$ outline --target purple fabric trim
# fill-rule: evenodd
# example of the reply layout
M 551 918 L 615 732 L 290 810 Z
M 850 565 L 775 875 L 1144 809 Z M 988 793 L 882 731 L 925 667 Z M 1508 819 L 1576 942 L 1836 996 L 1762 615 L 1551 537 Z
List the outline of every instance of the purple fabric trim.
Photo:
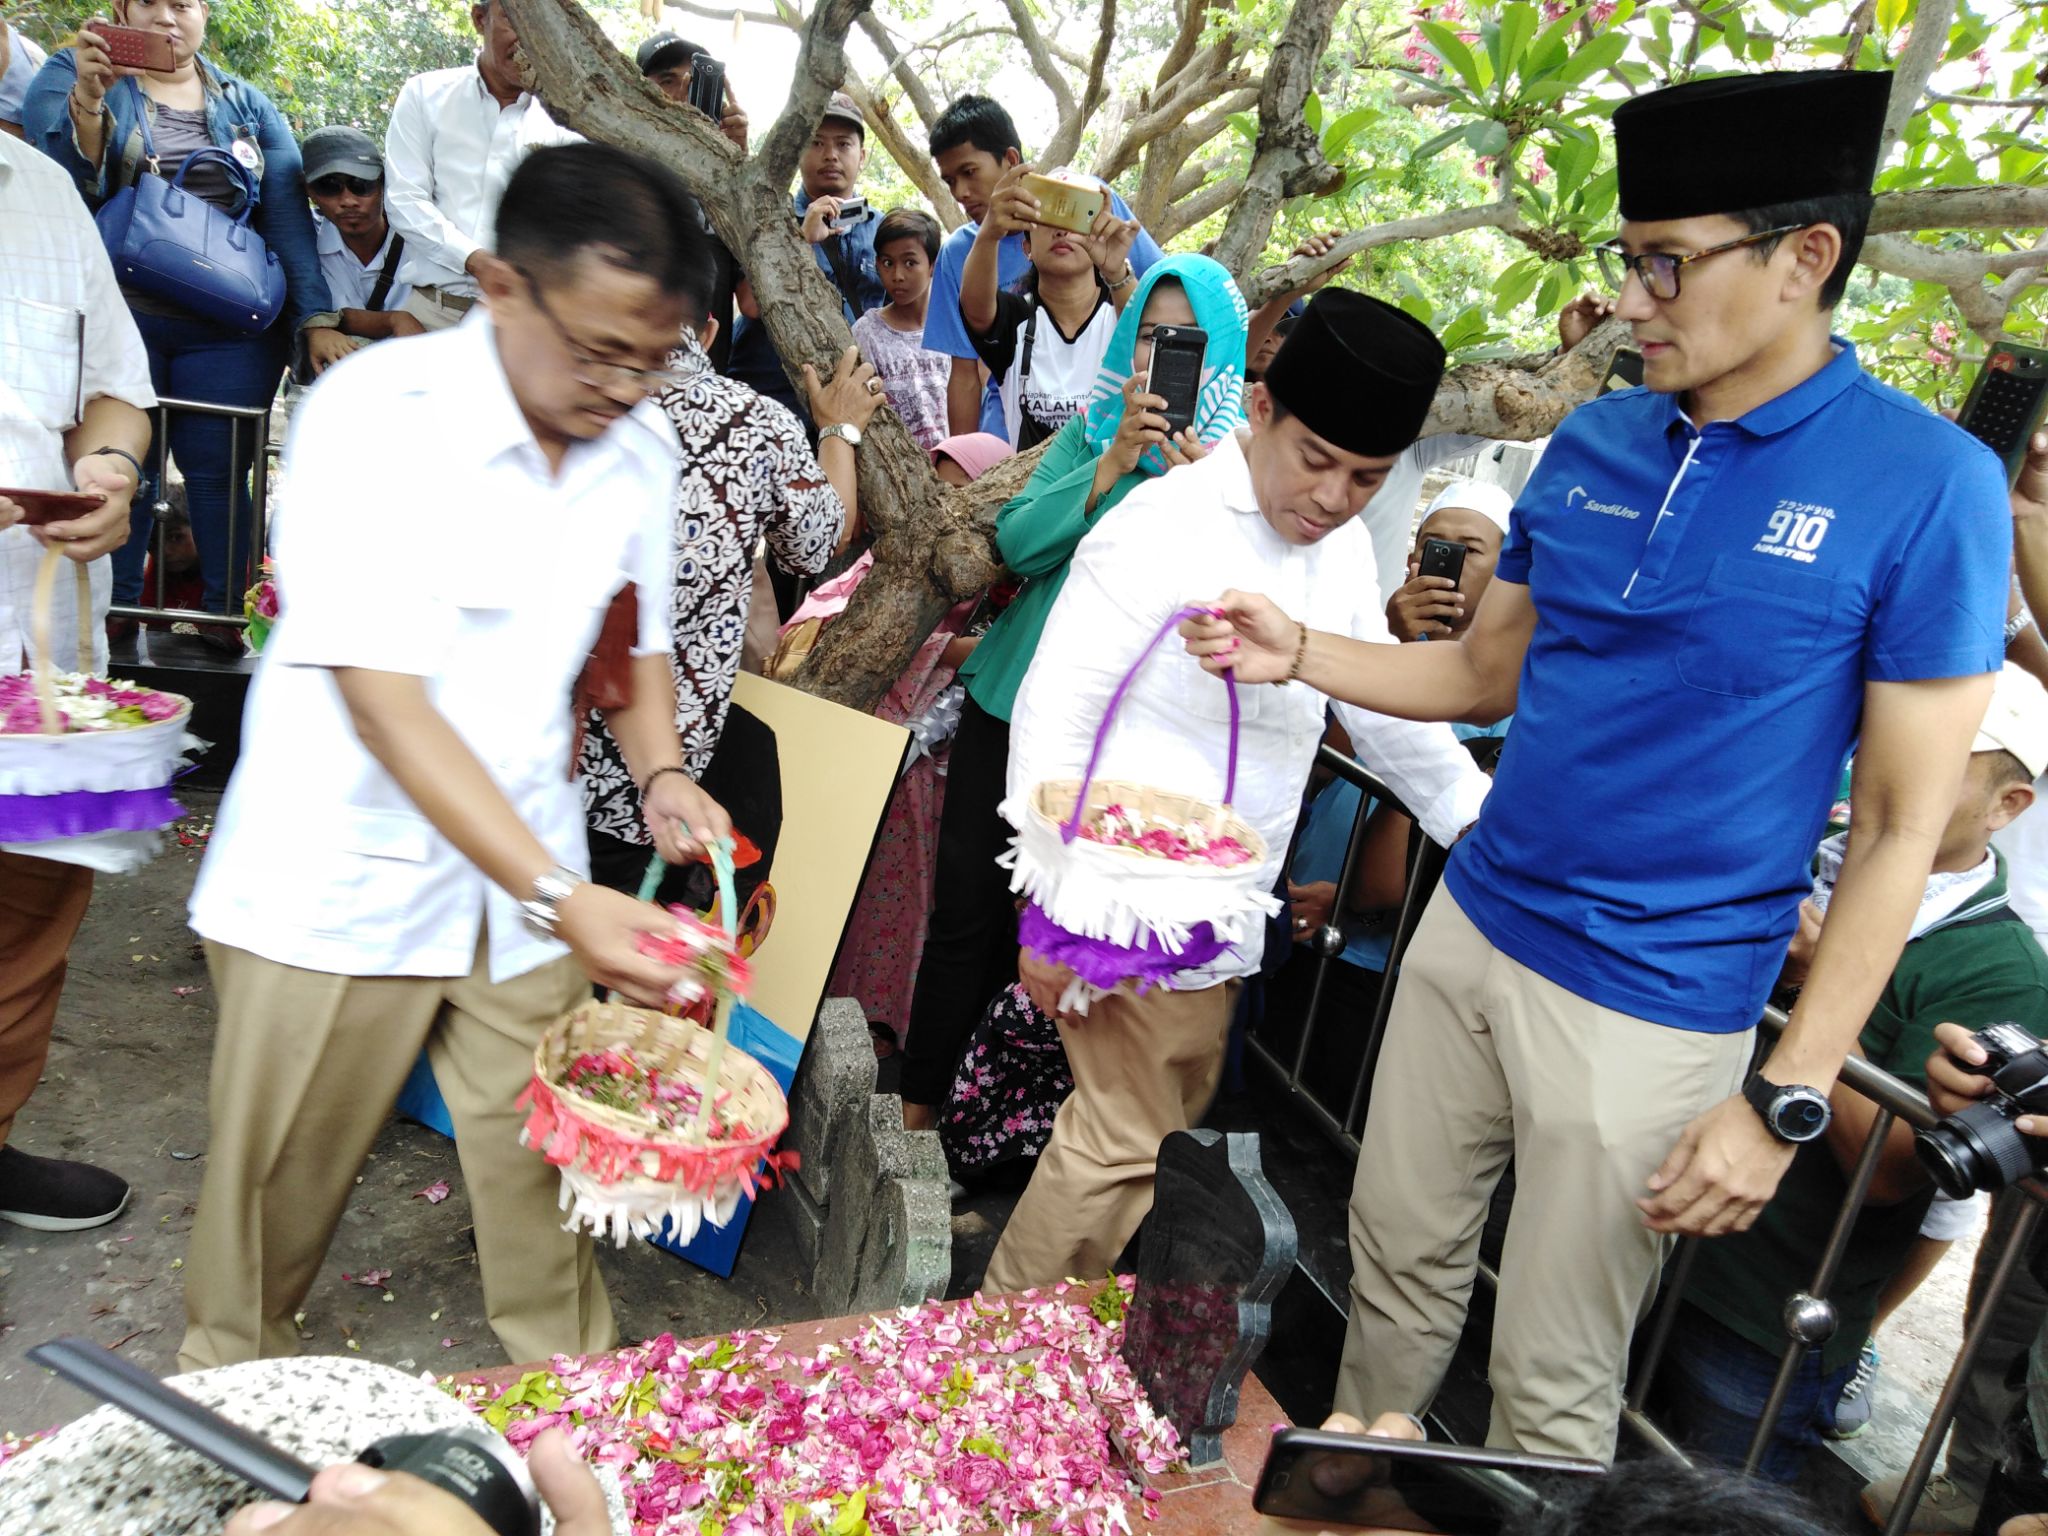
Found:
M 1135 982 L 1139 993 L 1179 973 L 1205 966 L 1231 947 L 1217 938 L 1209 922 L 1195 924 L 1180 954 L 1169 953 L 1153 936 L 1135 947 L 1077 935 L 1054 922 L 1035 901 L 1027 905 L 1020 917 L 1019 944 L 1048 960 L 1068 966 L 1085 981 L 1106 991 L 1125 981 Z
M 83 791 L 52 795 L 0 795 L 0 841 L 30 842 L 160 828 L 182 817 L 183 809 L 164 786 L 112 793 Z
M 1182 621 L 1197 617 L 1220 616 L 1221 611 L 1190 606 L 1176 611 L 1154 634 L 1116 688 L 1097 729 L 1072 816 L 1062 829 L 1062 843 L 1071 843 L 1079 833 L 1090 788 L 1109 732 L 1124 698 L 1138 674 L 1157 647 Z M 1224 805 L 1233 804 L 1238 761 L 1240 714 L 1234 670 L 1227 668 L 1222 677 L 1229 694 L 1230 726 Z

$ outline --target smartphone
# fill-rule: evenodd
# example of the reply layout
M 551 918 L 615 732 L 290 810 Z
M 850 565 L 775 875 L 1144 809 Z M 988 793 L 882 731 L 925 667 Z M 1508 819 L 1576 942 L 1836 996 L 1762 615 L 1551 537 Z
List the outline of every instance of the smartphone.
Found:
M 0 487 L 0 498 L 12 501 L 23 509 L 25 526 L 36 527 L 66 521 L 98 510 L 105 502 L 105 495 L 98 493 L 58 492 Z
M 692 76 L 688 96 L 688 104 L 706 115 L 715 123 L 722 121 L 725 93 L 725 67 L 722 62 L 705 53 L 698 52 L 691 55 Z
M 1461 1536 L 1492 1536 L 1510 1519 L 1525 1515 L 1541 1505 L 1543 1485 L 1551 1479 L 1605 1476 L 1605 1465 L 1591 1460 L 1293 1428 L 1275 1435 L 1254 1493 L 1253 1508 L 1265 1516 L 1331 1525 L 1361 1525 L 1378 1529 L 1453 1532 Z
M 1021 177 L 1021 184 L 1039 203 L 1038 223 L 1080 234 L 1088 233 L 1107 204 L 1108 193 L 1098 183 L 1080 178 L 1032 172 Z
M 1644 361 L 1640 352 L 1624 347 L 1616 350 L 1611 359 L 1598 391 L 1601 395 L 1621 389 L 1642 386 L 1644 379 Z
M 2005 463 L 2009 486 L 2015 481 L 2025 458 L 2027 442 L 2048 415 L 2048 352 L 2002 339 L 1991 350 L 1958 417 L 1956 423 L 1988 445 Z
M 92 25 L 91 30 L 104 42 L 112 62 L 116 67 L 169 73 L 177 67 L 171 38 L 163 32 L 120 26 L 100 22 Z
M 1146 391 L 1167 401 L 1163 413 L 1173 434 L 1193 425 L 1202 383 L 1203 366 L 1208 338 L 1205 331 L 1195 327 L 1160 324 L 1154 327 L 1151 358 L 1146 381 Z
M 1449 578 L 1454 586 L 1460 582 L 1468 548 L 1463 543 L 1436 538 L 1424 539 L 1418 565 L 1418 576 L 1439 576 Z
M 838 211 L 831 226 L 835 231 L 844 231 L 851 228 L 864 219 L 868 211 L 868 203 L 864 197 L 852 197 L 841 200 Z

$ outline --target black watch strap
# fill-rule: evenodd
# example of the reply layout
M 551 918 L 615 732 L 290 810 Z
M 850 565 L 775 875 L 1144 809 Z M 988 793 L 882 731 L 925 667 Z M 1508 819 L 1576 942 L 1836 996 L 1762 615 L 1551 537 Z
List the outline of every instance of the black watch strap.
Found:
M 1791 1145 L 1800 1145 L 1815 1140 L 1825 1133 L 1832 1117 L 1828 1097 L 1815 1089 L 1797 1084 L 1780 1085 L 1763 1078 L 1760 1073 L 1752 1073 L 1744 1084 L 1742 1095 L 1776 1139 Z

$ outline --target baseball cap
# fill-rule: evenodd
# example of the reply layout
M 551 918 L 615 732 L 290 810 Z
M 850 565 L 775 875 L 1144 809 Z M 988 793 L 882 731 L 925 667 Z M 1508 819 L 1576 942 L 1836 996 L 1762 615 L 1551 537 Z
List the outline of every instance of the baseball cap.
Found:
M 2013 754 L 2036 779 L 2048 772 L 2048 693 L 2034 676 L 2009 661 L 1996 677 L 1993 696 L 1972 746 L 1972 753 L 2000 750 Z
M 843 91 L 834 92 L 822 116 L 823 120 L 841 120 L 855 127 L 865 139 L 865 123 L 859 108 L 850 95 Z
M 365 133 L 348 126 L 330 126 L 317 129 L 306 136 L 301 147 L 304 180 L 309 184 L 329 175 L 340 174 L 367 181 L 381 179 L 384 174 L 383 158 L 377 144 Z
M 687 40 L 672 31 L 664 31 L 654 35 L 639 45 L 635 55 L 636 62 L 643 75 L 680 64 L 688 64 L 695 53 L 706 51 L 697 44 Z

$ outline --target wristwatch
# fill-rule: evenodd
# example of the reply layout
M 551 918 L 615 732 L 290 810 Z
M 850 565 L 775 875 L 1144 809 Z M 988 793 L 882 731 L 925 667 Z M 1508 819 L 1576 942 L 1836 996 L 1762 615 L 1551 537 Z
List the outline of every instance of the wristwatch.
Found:
M 557 867 L 534 879 L 531 897 L 521 903 L 522 914 L 529 927 L 542 937 L 553 938 L 557 936 L 560 904 L 580 885 L 585 883 L 585 878 L 562 866 Z
M 1761 1118 L 1767 1130 L 1780 1141 L 1795 1145 L 1813 1141 L 1825 1133 L 1831 1121 L 1831 1106 L 1827 1097 L 1813 1088 L 1798 1084 L 1780 1086 L 1753 1072 L 1743 1087 L 1743 1097 Z
M 863 440 L 863 434 L 860 428 L 850 423 L 832 423 L 820 429 L 819 436 L 821 443 L 824 438 L 837 437 L 846 442 L 849 447 L 857 449 Z

